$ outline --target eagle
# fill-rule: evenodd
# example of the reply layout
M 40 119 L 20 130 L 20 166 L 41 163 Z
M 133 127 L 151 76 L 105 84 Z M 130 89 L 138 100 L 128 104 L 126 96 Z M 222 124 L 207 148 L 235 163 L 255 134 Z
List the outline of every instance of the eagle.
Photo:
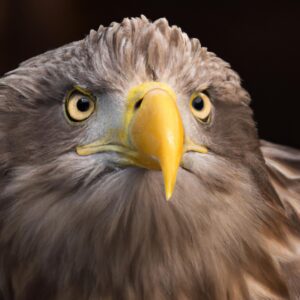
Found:
M 242 87 L 239 76 L 227 63 L 201 45 L 198 39 L 190 38 L 178 26 L 170 26 L 164 17 L 153 22 L 142 16 L 93 30 L 83 39 L 52 50 L 23 62 L 18 68 L 5 74 L 0 80 L 0 300 L 267 300 L 300 299 L 300 151 L 259 139 L 250 104 L 250 94 Z

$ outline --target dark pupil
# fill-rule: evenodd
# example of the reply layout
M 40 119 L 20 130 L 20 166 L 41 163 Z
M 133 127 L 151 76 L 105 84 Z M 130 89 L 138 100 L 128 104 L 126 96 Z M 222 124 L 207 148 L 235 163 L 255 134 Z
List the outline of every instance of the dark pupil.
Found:
M 85 98 L 80 98 L 82 99 L 79 99 L 77 103 L 77 107 L 79 111 L 84 112 L 88 111 L 90 106 L 90 102 L 89 100 Z
M 199 97 L 194 98 L 192 102 L 192 105 L 195 110 L 201 111 L 204 107 L 204 102 L 202 98 L 198 96 Z

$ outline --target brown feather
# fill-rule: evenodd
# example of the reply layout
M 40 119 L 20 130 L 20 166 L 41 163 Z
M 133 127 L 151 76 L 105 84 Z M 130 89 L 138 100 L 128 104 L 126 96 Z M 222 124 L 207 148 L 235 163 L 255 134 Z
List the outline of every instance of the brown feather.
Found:
M 292 207 L 299 217 L 300 211 L 300 151 L 289 147 L 278 145 L 265 141 L 261 141 L 261 149 L 265 159 L 270 179 L 275 189 L 286 208 L 289 211 Z

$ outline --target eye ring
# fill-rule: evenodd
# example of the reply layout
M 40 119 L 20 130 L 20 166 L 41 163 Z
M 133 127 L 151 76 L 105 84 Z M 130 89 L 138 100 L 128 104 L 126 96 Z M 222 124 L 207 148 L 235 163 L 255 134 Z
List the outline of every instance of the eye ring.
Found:
M 74 90 L 70 92 L 65 102 L 65 111 L 67 116 L 70 121 L 75 122 L 80 122 L 84 121 L 90 117 L 91 115 L 95 110 L 95 101 L 91 94 L 82 90 L 74 89 Z
M 205 93 L 201 92 L 197 93 L 195 93 L 191 96 L 190 101 L 190 108 L 193 114 L 199 121 L 203 123 L 207 123 L 210 121 L 211 117 L 212 104 L 209 98 Z

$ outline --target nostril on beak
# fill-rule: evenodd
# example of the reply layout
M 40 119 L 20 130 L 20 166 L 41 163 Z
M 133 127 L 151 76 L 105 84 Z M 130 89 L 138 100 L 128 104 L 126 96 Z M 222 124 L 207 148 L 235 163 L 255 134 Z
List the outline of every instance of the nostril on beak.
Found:
M 143 98 L 139 100 L 135 103 L 134 108 L 134 110 L 140 109 L 138 108 L 141 106 L 143 99 Z

